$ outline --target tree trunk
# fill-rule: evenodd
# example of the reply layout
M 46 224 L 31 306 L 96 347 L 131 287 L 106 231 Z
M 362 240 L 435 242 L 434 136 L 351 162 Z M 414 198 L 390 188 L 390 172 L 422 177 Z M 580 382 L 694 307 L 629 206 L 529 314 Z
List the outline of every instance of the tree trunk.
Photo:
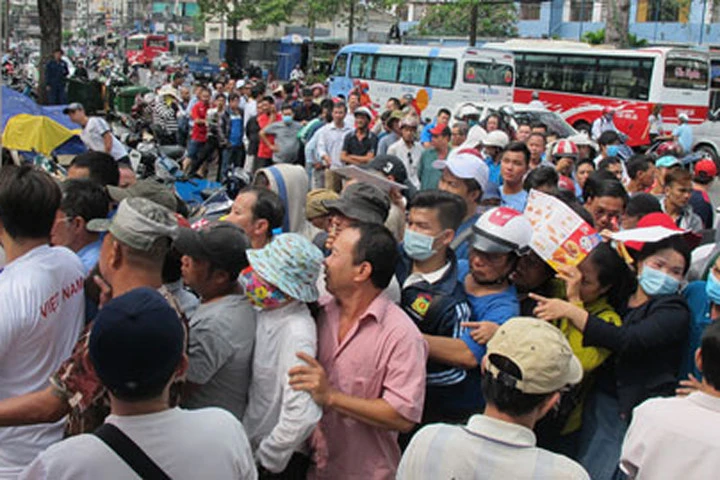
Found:
M 474 1 L 471 7 L 470 18 L 469 41 L 469 46 L 475 46 L 477 38 L 477 28 L 479 9 L 479 5 L 477 1 Z
M 234 21 L 233 26 L 233 40 L 237 40 L 237 30 L 239 22 L 237 16 L 237 12 L 239 8 L 238 1 L 239 0 L 233 0 L 233 17 Z
M 607 2 L 608 13 L 607 13 L 605 43 L 612 44 L 620 48 L 627 47 L 628 43 L 630 0 L 614 0 Z
M 40 77 L 38 88 L 38 95 L 39 103 L 45 104 L 47 99 L 47 93 L 45 77 L 45 66 L 52 56 L 54 50 L 61 48 L 62 32 L 62 0 L 38 0 L 38 12 L 41 35 L 41 43 L 39 69 Z
M 310 40 L 308 46 L 308 53 L 305 68 L 306 76 L 307 76 L 313 73 L 313 68 L 314 46 L 316 31 L 316 21 L 313 14 L 309 19 L 309 32 Z

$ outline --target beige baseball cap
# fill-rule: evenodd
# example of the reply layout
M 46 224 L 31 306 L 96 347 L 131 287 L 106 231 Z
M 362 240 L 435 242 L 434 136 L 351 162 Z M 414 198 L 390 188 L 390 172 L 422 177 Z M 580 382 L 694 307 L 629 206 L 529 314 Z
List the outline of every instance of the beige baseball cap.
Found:
M 573 352 L 567 340 L 561 331 L 551 324 L 535 318 L 525 317 L 517 317 L 509 320 L 501 326 L 487 344 L 487 354 L 486 369 L 488 373 L 496 377 L 502 372 L 493 361 L 494 356 L 504 357 L 512 361 L 520 369 L 520 379 L 510 375 L 514 381 L 514 387 L 526 394 L 548 394 L 559 390 L 568 385 L 580 383 L 583 375 L 582 365 Z

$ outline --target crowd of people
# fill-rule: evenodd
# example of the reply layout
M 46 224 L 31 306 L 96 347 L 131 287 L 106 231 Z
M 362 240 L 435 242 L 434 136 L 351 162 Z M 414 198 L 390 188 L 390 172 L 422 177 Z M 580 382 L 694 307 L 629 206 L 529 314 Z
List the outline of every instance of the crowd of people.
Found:
M 214 161 L 221 175 L 233 167 L 252 171 L 253 182 L 239 193 L 226 217 L 188 222 L 183 202 L 170 187 L 151 178 L 137 179 L 106 125 L 87 120 L 81 105 L 71 105 L 67 112 L 93 135 L 89 152 L 74 158 L 62 183 L 29 164 L 0 169 L 0 241 L 4 257 L 0 291 L 0 478 L 464 479 L 469 478 L 712 478 L 718 466 L 720 391 L 720 287 L 720 247 L 714 243 L 716 165 L 704 159 L 688 170 L 675 155 L 619 157 L 620 136 L 611 128 L 598 132 L 596 143 L 585 135 L 562 139 L 541 123 L 511 125 L 499 113 L 483 118 L 459 118 L 444 107 L 425 125 L 411 96 L 387 101 L 381 108 L 371 103 L 361 84 L 345 98 L 327 98 L 321 87 L 304 89 L 292 83 L 275 88 L 243 78 L 185 89 L 182 74 L 160 88 L 154 112 L 169 135 L 188 140 L 187 173 L 202 175 Z M 553 264 L 532 248 L 535 228 L 525 209 L 533 189 L 554 197 L 597 231 L 601 239 L 582 262 Z

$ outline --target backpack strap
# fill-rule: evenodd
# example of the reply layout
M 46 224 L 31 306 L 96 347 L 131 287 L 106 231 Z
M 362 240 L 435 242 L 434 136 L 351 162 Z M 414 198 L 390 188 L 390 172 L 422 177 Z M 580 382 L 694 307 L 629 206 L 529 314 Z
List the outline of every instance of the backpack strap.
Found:
M 108 423 L 105 423 L 93 432 L 98 437 L 144 480 L 170 480 L 170 478 L 138 445 L 116 426 Z

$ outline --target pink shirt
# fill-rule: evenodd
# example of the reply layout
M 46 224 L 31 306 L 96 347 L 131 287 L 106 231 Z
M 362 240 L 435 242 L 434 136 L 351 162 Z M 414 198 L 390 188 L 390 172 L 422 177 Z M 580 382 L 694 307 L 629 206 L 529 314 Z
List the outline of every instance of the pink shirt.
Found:
M 326 370 L 329 382 L 333 387 L 349 395 L 370 399 L 383 398 L 401 415 L 414 423 L 421 420 L 425 394 L 426 365 L 428 347 L 420 332 L 409 317 L 382 293 L 375 299 L 342 341 L 338 342 L 340 319 L 340 307 L 333 297 L 327 296 L 319 301 L 324 310 L 318 321 L 318 359 Z M 397 442 L 398 432 L 375 427 L 343 415 L 332 408 L 327 408 L 311 439 L 315 464 L 309 478 L 328 479 L 394 479 L 401 455 Z

